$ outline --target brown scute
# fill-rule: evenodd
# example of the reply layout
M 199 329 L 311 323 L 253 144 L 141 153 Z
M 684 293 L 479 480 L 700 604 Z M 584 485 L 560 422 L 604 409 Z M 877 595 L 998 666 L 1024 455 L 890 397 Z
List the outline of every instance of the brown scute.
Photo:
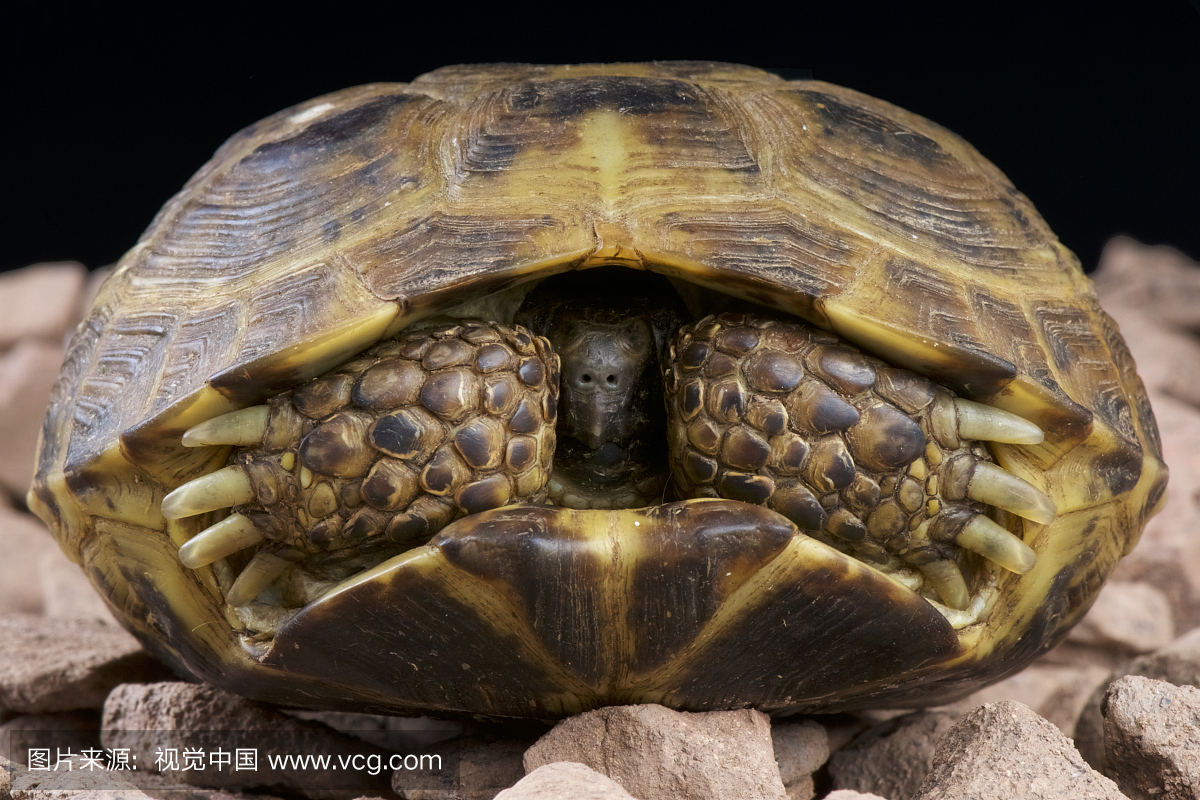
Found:
M 336 374 L 325 378 L 311 381 L 293 390 L 292 401 L 299 412 L 312 419 L 323 419 L 348 404 L 355 381 L 352 375 Z
M 714 339 L 714 344 L 721 352 L 738 357 L 744 356 L 752 351 L 758 346 L 760 339 L 758 332 L 752 328 L 744 327 L 735 327 L 722 330 Z
M 862 354 L 850 351 L 843 347 L 819 345 L 807 354 L 807 361 L 811 370 L 819 374 L 828 385 L 845 395 L 855 395 L 871 387 L 875 381 L 875 371 Z
M 515 408 L 520 396 L 520 391 L 514 376 L 507 372 L 496 375 L 490 375 L 485 379 L 483 400 L 484 408 L 488 413 L 500 416 L 508 414 Z
M 808 442 L 795 433 L 786 432 L 772 438 L 772 456 L 771 465 L 773 469 L 781 474 L 790 475 L 798 474 L 807 458 L 810 448 Z
M 807 482 L 819 492 L 839 491 L 847 487 L 855 478 L 855 465 L 843 441 L 838 436 L 827 436 L 813 441 L 803 474 Z
M 505 444 L 505 430 L 502 421 L 489 417 L 477 417 L 461 427 L 454 437 L 455 446 L 462 457 L 471 468 L 478 470 L 488 470 L 499 466 L 503 457 Z
M 420 391 L 420 401 L 423 406 L 449 423 L 461 423 L 472 410 L 479 394 L 479 380 L 473 372 L 462 368 L 457 368 L 435 373 L 426 380 Z
M 809 489 L 798 483 L 792 484 L 775 492 L 769 500 L 770 507 L 787 517 L 803 530 L 816 531 L 822 530 L 828 522 L 828 515 L 818 500 Z
M 489 343 L 479 349 L 476 358 L 476 368 L 481 372 L 486 374 L 498 370 L 510 370 L 514 357 L 510 349 L 502 343 Z
M 473 514 L 506 505 L 511 501 L 511 484 L 509 478 L 503 474 L 493 474 L 464 486 L 455 494 L 455 502 L 466 514 Z
M 868 404 L 862 409 L 860 421 L 846 431 L 846 439 L 856 463 L 867 469 L 877 472 L 891 472 L 905 467 L 923 453 L 926 443 L 925 436 L 919 425 L 909 416 L 890 404 L 877 401 Z
M 361 497 L 366 503 L 375 508 L 386 511 L 395 511 L 407 507 L 420 492 L 419 477 L 416 471 L 403 462 L 389 458 L 382 458 L 375 463 L 361 486 Z
M 290 442 L 274 442 L 275 449 L 248 448 L 233 456 L 248 472 L 259 503 L 238 509 L 253 519 L 269 540 L 295 547 L 309 559 L 358 557 L 355 551 L 380 554 L 417 545 L 458 516 L 516 501 L 539 501 L 544 495 L 550 471 L 536 467 L 543 456 L 548 464 L 554 447 L 553 414 L 543 414 L 558 386 L 544 379 L 533 386 L 519 379 L 520 361 L 510 356 L 484 376 L 478 352 L 510 347 L 538 351 L 530 335 L 497 323 L 468 322 L 405 332 L 399 339 L 382 342 L 331 373 L 300 385 L 296 391 L 310 403 L 304 407 L 316 415 L 331 411 L 329 386 L 355 386 L 340 395 L 340 405 L 324 420 L 300 414 L 290 393 L 271 401 L 268 426 L 283 418 L 294 431 Z M 507 401 L 488 408 L 485 382 L 507 391 Z M 545 377 L 554 368 L 535 354 L 524 358 L 524 363 L 538 362 Z M 433 404 L 443 419 L 427 408 Z M 555 358 L 544 346 L 544 357 Z
M 445 435 L 444 425 L 422 408 L 415 407 L 404 409 L 381 417 L 372 424 L 369 435 L 371 445 L 382 452 L 392 456 L 418 462 L 426 460 Z
M 537 462 L 537 442 L 534 437 L 526 435 L 519 435 L 511 438 L 508 442 L 505 454 L 505 465 L 515 474 L 520 474 Z
M 814 380 L 810 380 L 803 383 L 796 392 L 790 395 L 787 404 L 790 416 L 799 432 L 810 434 L 821 434 L 845 430 L 859 421 L 859 412 L 830 388 Z
M 720 450 L 722 460 L 727 464 L 738 469 L 754 472 L 765 466 L 771 454 L 771 447 L 762 436 L 744 427 L 733 427 L 726 432 Z
M 466 480 L 469 474 L 469 470 L 451 446 L 443 446 L 437 450 L 421 472 L 420 479 L 420 485 L 425 491 L 438 496 L 443 496 L 451 493 Z
M 772 350 L 763 350 L 753 355 L 746 363 L 745 370 L 748 383 L 753 389 L 763 392 L 789 392 L 795 388 L 804 377 L 804 371 L 800 361 L 789 353 Z
M 718 479 L 717 485 L 720 496 L 758 505 L 766 502 L 774 491 L 775 487 L 774 481 L 769 477 L 725 470 Z
M 745 417 L 747 423 L 757 429 L 771 436 L 777 436 L 784 433 L 788 426 L 788 417 L 787 412 L 782 403 L 773 398 L 766 398 L 756 395 L 750 398 Z
M 540 386 L 545 377 L 545 371 L 540 360 L 536 358 L 528 358 L 523 359 L 518 370 L 518 374 L 525 385 L 535 388 Z
M 304 437 L 300 444 L 298 452 L 300 461 L 314 472 L 333 477 L 347 478 L 362 476 L 370 467 L 373 457 L 367 442 L 367 430 L 372 421 L 366 415 L 355 412 L 341 412 L 315 428 Z
M 371 367 L 364 372 L 354 385 L 353 403 L 361 407 L 371 409 L 388 409 L 411 405 L 416 401 L 425 377 L 425 372 L 417 362 L 400 359 L 387 359 Z

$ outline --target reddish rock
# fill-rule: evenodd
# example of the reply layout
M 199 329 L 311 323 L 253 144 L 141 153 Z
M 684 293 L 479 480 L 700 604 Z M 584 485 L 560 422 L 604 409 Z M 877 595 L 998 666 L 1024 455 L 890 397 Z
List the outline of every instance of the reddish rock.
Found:
M 557 762 L 539 767 L 510 788 L 495 795 L 495 800 L 591 800 L 635 800 L 632 796 L 620 785 L 604 775 L 580 763 L 568 762 Z
M 25 339 L 38 339 L 60 345 L 66 333 L 72 329 L 79 317 L 79 307 L 87 270 L 78 262 L 55 262 L 38 264 L 0 275 L 0 350 Z
M 127 748 L 141 769 L 157 771 L 191 785 L 231 789 L 267 786 L 278 786 L 307 793 L 350 790 L 360 793 L 387 792 L 390 788 L 389 753 L 314 722 L 303 721 L 263 705 L 210 686 L 176 682 L 123 684 L 112 690 L 104 704 L 101 738 L 106 749 Z M 211 755 L 219 750 L 229 755 L 239 748 L 254 749 L 257 761 L 256 769 L 234 769 L 232 764 L 213 763 Z M 332 761 L 328 769 L 292 765 L 272 768 L 271 758 L 294 755 L 327 755 Z M 187 770 L 186 751 L 200 753 L 202 768 Z M 357 755 L 364 769 L 338 769 L 339 759 L 352 759 Z M 174 750 L 178 764 L 173 766 L 158 754 Z
M 1121 800 L 1125 797 L 1109 779 L 1091 769 L 1058 728 L 1035 714 L 1027 707 L 1015 700 L 983 705 L 967 714 L 948 731 L 936 748 L 932 768 L 912 800 L 962 800 L 966 798 L 1033 798 L 1037 797 L 1088 798 L 1092 800 Z
M 1200 266 L 1177 249 L 1167 246 L 1146 246 L 1126 236 L 1116 236 L 1106 244 L 1096 271 L 1090 276 L 1104 305 L 1124 306 L 1149 312 L 1166 324 L 1185 329 L 1200 330 L 1200 305 L 1195 301 L 1200 295 Z
M 1112 682 L 1125 675 L 1135 675 L 1163 681 L 1179 686 L 1187 685 L 1200 686 L 1200 627 L 1180 637 L 1170 645 L 1154 653 L 1136 658 L 1112 675 L 1092 692 L 1078 719 L 1074 737 L 1077 749 L 1095 769 L 1105 770 L 1104 725 L 1101 710 L 1104 698 Z
M 958 715 L 944 711 L 922 711 L 896 717 L 871 727 L 830 758 L 829 771 L 835 788 L 873 793 L 897 800 L 906 800 L 914 794 L 930 770 L 937 744 L 958 719 Z
M 1076 663 L 1055 663 L 1051 658 L 1062 658 L 1063 645 L 1026 669 L 1004 680 L 973 693 L 962 700 L 938 709 L 960 716 L 983 704 L 1014 700 L 1022 703 L 1053 724 L 1066 736 L 1072 736 L 1078 718 L 1095 687 L 1102 685 L 1110 675 L 1110 668 L 1096 665 L 1089 666 Z M 1095 653 L 1081 652 L 1077 650 L 1074 657 L 1083 661 L 1100 659 Z
M 493 735 L 467 735 L 430 746 L 421 754 L 438 760 L 422 763 L 420 756 L 412 760 L 412 768 L 397 768 L 392 774 L 392 789 L 405 800 L 491 800 L 499 792 L 515 785 L 526 775 L 523 760 L 525 752 L 537 739 L 544 728 L 537 733 L 529 733 L 528 726 L 515 724 L 495 731 Z
M 1129 656 L 1148 653 L 1170 644 L 1175 638 L 1169 599 L 1163 592 L 1146 583 L 1113 581 L 1104 587 L 1086 616 L 1068 635 L 1069 642 L 1101 647 Z
M 108 608 L 79 566 L 70 561 L 56 545 L 38 556 L 36 562 L 36 574 L 41 590 L 43 613 L 48 617 L 70 619 L 88 619 L 118 625 Z
M 30 749 L 44 748 L 53 753 L 62 750 L 77 753 L 89 748 L 100 748 L 100 715 L 93 710 L 40 715 L 25 715 L 16 717 L 0 725 L 0 756 L 27 767 Z
M 1113 580 L 1143 582 L 1163 591 L 1171 602 L 1175 631 L 1186 631 L 1200 625 L 1200 538 L 1193 533 L 1200 528 L 1200 335 L 1200 289 L 1200 268 L 1177 251 L 1164 247 L 1145 247 L 1123 236 L 1108 243 L 1093 279 L 1104 308 L 1116 320 L 1133 355 L 1155 411 L 1166 462 L 1171 471 L 1167 500 L 1162 512 L 1147 524 L 1138 547 L 1117 566 Z
M 68 620 L 21 614 L 0 616 L 0 642 L 4 642 L 4 658 L 0 659 L 0 712 L 35 714 L 101 707 L 110 690 L 124 680 L 159 680 L 170 673 L 163 665 L 143 650 L 133 637 L 115 626 L 91 620 Z
M 30 339 L 19 342 L 0 358 L 0 407 L 5 411 L 0 417 L 0 486 L 17 496 L 24 497 L 31 483 L 37 444 L 51 389 L 58 377 L 63 357 L 63 346 L 57 341 L 48 342 Z
M 1192 686 L 1181 686 L 1138 676 L 1126 676 L 1113 683 L 1106 694 L 1102 709 L 1104 719 L 1105 771 L 1132 800 L 1194 800 L 1200 796 L 1200 691 Z
M 815 795 L 813 774 L 828 760 L 830 753 L 829 738 L 824 727 L 816 722 L 808 719 L 784 719 L 773 722 L 771 729 L 774 757 L 789 800 L 811 800 Z
M 0 614 L 22 613 L 39 614 L 44 608 L 42 587 L 35 566 L 42 555 L 60 553 L 58 546 L 43 523 L 31 515 L 8 508 L 0 508 L 0 552 L 4 553 L 4 558 L 0 559 Z
M 547 764 L 562 761 L 580 762 L 610 777 L 640 800 L 673 800 L 677 798 L 725 800 L 753 800 L 784 799 L 786 795 L 774 757 L 769 719 L 759 711 L 747 710 L 697 713 L 677 712 L 654 704 L 602 708 L 562 721 L 526 752 L 524 763 L 527 773 Z

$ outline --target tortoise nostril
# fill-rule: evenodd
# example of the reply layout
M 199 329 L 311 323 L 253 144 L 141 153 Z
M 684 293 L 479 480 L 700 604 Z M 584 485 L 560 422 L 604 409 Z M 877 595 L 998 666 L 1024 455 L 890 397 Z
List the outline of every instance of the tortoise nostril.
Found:
M 586 373 L 581 376 L 580 381 L 583 383 L 590 383 L 592 380 L 591 375 Z
M 618 381 L 615 375 L 611 374 L 607 376 L 606 381 L 607 385 L 613 387 L 617 386 Z

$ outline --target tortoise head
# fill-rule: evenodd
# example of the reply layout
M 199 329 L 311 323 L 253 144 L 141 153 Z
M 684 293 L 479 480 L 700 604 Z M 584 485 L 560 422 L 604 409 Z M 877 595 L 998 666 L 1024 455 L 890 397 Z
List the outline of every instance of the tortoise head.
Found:
M 1126 348 L 1071 255 L 999 171 L 953 134 L 891 105 L 817 81 L 786 82 L 745 67 L 679 64 L 444 69 L 408 84 L 356 87 L 286 110 L 235 135 L 166 207 L 105 286 L 74 340 L 47 417 L 31 503 L 134 634 L 178 668 L 247 696 L 298 706 L 552 718 L 608 703 L 657 702 L 688 710 L 752 706 L 779 713 L 941 703 L 1015 671 L 1059 639 L 1080 616 L 1161 500 L 1166 479 L 1152 414 Z M 636 276 L 661 275 L 645 300 L 628 300 Z M 603 290 L 561 276 L 599 274 Z

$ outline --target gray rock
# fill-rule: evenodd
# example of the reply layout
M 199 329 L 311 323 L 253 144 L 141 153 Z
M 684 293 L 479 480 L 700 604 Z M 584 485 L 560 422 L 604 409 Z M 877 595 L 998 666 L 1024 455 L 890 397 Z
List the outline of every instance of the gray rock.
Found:
M 574 800 L 635 800 L 620 784 L 602 774 L 580 763 L 568 762 L 557 762 L 539 767 L 510 788 L 506 789 L 495 796 L 495 800 L 563 800 L 567 798 Z
M 0 757 L 0 800 L 151 800 L 150 796 L 143 792 L 126 778 L 125 773 L 89 769 L 85 770 L 55 771 L 29 770 L 22 765 Z
M 330 791 L 374 794 L 390 791 L 389 753 L 315 722 L 304 721 L 214 687 L 177 682 L 120 685 L 113 690 L 104 704 L 102 739 L 105 749 L 127 749 L 141 770 L 156 771 L 190 785 L 239 790 L 251 787 L 279 786 L 313 796 L 326 796 Z M 237 769 L 232 757 L 239 748 L 253 749 L 257 762 L 254 769 Z M 293 757 L 329 757 L 328 765 L 286 763 L 272 766 L 271 759 Z M 177 755 L 175 767 L 165 760 L 171 750 Z M 187 751 L 198 757 L 189 770 Z
M 1135 800 L 1195 800 L 1200 797 L 1200 691 L 1192 686 L 1180 686 L 1139 676 L 1126 676 L 1114 682 L 1106 694 L 1103 707 L 1106 771 L 1126 795 Z
M 40 715 L 24 715 L 16 717 L 0 725 L 0 757 L 22 765 L 28 765 L 29 751 L 33 749 L 45 749 L 55 754 L 59 751 L 78 753 L 85 749 L 101 747 L 99 714 L 93 710 Z
M 1136 658 L 1114 673 L 1092 692 L 1077 721 L 1074 738 L 1076 746 L 1092 768 L 1105 771 L 1104 723 L 1101 711 L 1103 700 L 1112 682 L 1125 675 L 1135 675 L 1163 681 L 1179 686 L 1189 685 L 1200 686 L 1200 627 L 1178 638 L 1170 645 L 1154 653 Z
M 0 640 L 4 649 L 0 664 L 0 712 L 35 714 L 101 707 L 110 690 L 123 681 L 160 680 L 170 674 L 168 669 L 143 650 L 133 637 L 115 626 L 92 620 L 52 619 L 28 614 L 0 615 Z
M 637 705 L 599 709 L 562 721 L 526 752 L 524 763 L 527 772 L 558 761 L 580 762 L 616 781 L 639 800 L 716 799 L 723 800 L 786 798 L 785 790 L 774 757 L 769 719 L 759 711 L 747 710 L 698 713 L 677 712 L 657 705 Z
M 893 800 L 890 798 L 886 798 L 877 794 L 871 793 L 863 793 L 852 790 L 844 789 L 836 790 L 827 795 L 823 800 Z
M 830 758 L 829 771 L 835 789 L 847 789 L 878 794 L 897 800 L 908 800 L 915 792 L 931 769 L 937 743 L 956 722 L 958 715 L 943 711 L 920 711 L 893 718 L 871 727 Z
M 437 758 L 436 762 L 424 762 L 419 757 L 412 760 L 413 769 L 401 768 L 392 772 L 392 789 L 405 800 L 491 800 L 501 791 L 513 786 L 525 776 L 523 757 L 526 750 L 538 739 L 538 733 L 530 733 L 524 725 L 516 725 L 507 730 L 496 731 L 496 735 L 468 735 L 436 744 L 425 749 L 421 755 Z
M 773 722 L 771 729 L 774 756 L 789 800 L 811 800 L 815 795 L 813 775 L 829 758 L 829 738 L 824 727 L 816 722 L 808 719 L 786 719 Z
M 288 709 L 284 712 L 299 719 L 317 721 L 343 733 L 366 741 L 388 750 L 401 753 L 418 752 L 435 743 L 461 735 L 464 730 L 464 723 L 420 717 L 399 717 L 352 712 L 316 711 Z
M 965 715 L 947 732 L 936 748 L 932 768 L 914 796 L 914 800 L 963 800 L 967 798 L 1010 798 L 1014 800 L 1039 797 L 1086 798 L 1097 800 L 1120 800 L 1125 797 L 1109 779 L 1091 769 L 1058 728 L 1035 714 L 1027 707 L 1015 700 L 983 705 Z

